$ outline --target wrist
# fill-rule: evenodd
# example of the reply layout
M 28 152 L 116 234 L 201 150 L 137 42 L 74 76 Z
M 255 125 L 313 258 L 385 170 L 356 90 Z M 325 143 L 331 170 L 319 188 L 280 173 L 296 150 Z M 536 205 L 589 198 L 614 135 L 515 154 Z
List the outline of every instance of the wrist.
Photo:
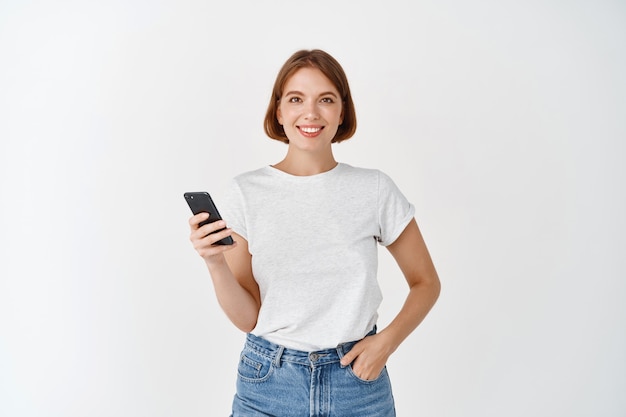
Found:
M 216 254 L 204 257 L 205 262 L 209 270 L 209 271 L 213 270 L 217 268 L 221 268 L 227 265 L 225 257 L 223 253 L 220 253 Z
M 390 355 L 397 350 L 403 339 L 391 328 L 387 327 L 377 334 L 382 339 L 388 353 Z

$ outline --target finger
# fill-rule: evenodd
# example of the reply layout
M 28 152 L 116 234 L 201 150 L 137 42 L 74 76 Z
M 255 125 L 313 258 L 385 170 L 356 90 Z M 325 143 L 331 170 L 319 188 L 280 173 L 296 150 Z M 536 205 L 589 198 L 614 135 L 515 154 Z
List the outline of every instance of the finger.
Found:
M 236 241 L 231 245 L 210 245 L 197 249 L 198 254 L 203 258 L 205 258 L 220 254 L 227 251 L 237 247 L 238 243 Z
M 219 241 L 227 237 L 231 236 L 233 231 L 229 228 L 225 228 L 225 229 L 215 233 L 212 233 L 206 237 L 210 238 L 211 244 L 214 244 Z
M 340 365 L 343 367 L 345 367 L 349 365 L 353 362 L 354 358 L 351 356 L 347 354 L 345 356 L 344 355 L 340 361 Z
M 191 233 L 190 238 L 192 241 L 204 239 L 206 236 L 226 227 L 226 223 L 222 220 L 219 221 L 208 223 L 198 228 L 191 227 L 192 232 Z
M 351 364 L 357 357 L 360 353 L 360 352 L 359 348 L 357 343 L 346 355 L 344 355 L 340 362 L 341 366 L 347 366 Z
M 217 242 L 225 238 L 232 236 L 233 230 L 225 227 L 225 222 L 219 221 L 214 224 L 206 225 L 192 232 L 190 238 L 193 244 L 196 249 L 213 245 Z
M 192 228 L 198 228 L 199 223 L 208 219 L 209 217 L 209 213 L 200 213 L 198 214 L 193 216 L 189 219 L 189 223 Z
M 226 228 L 226 224 L 224 220 L 220 220 L 210 223 L 208 223 L 198 228 L 198 234 L 202 235 L 202 237 L 211 234 L 220 230 Z

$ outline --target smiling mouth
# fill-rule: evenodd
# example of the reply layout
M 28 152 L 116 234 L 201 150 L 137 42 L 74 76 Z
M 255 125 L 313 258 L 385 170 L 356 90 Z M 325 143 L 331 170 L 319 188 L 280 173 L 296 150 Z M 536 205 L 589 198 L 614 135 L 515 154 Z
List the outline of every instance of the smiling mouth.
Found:
M 312 137 L 316 136 L 322 131 L 323 127 L 301 127 L 299 126 L 298 128 L 303 135 L 308 137 Z

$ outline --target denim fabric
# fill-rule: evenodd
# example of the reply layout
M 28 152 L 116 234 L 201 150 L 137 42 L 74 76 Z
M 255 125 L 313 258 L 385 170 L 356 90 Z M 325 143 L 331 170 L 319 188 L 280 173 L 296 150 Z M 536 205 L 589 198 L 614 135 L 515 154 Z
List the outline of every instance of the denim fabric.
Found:
M 390 381 L 385 367 L 377 379 L 370 381 L 359 379 L 353 372 L 351 366 L 341 367 L 339 361 L 357 342 L 343 343 L 336 348 L 313 352 L 306 352 L 284 348 L 249 333 L 238 366 L 237 391 L 233 403 L 233 413 L 231 417 L 371 417 L 392 417 L 396 416 Z

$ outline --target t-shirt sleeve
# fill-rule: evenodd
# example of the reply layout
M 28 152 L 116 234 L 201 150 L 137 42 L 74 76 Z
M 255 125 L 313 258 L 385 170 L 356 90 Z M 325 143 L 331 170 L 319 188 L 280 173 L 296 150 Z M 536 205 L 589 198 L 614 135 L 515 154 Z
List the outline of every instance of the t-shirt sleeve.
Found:
M 233 179 L 227 189 L 225 195 L 223 204 L 220 213 L 226 222 L 227 226 L 247 240 L 247 231 L 245 215 L 245 210 L 243 194 L 239 185 L 235 179 Z
M 389 176 L 382 172 L 379 172 L 378 185 L 378 210 L 379 232 L 377 239 L 381 245 L 387 246 L 394 242 L 400 235 L 414 216 L 415 212 L 414 205 L 409 202 Z

